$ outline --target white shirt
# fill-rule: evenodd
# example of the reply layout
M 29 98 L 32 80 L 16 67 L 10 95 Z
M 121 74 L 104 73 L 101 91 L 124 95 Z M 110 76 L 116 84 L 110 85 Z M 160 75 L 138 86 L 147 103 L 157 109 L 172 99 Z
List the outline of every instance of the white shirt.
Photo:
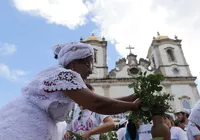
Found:
M 65 122 L 61 122 L 57 123 L 58 133 L 58 139 L 56 140 L 62 140 L 64 137 L 64 135 L 66 132 L 67 123 L 64 121 Z
M 139 135 L 139 140 L 151 140 L 152 138 L 151 131 L 151 127 L 152 129 L 153 124 L 149 124 L 151 123 L 147 124 L 141 123 L 141 124 L 138 131 Z
M 187 135 L 189 140 L 195 140 L 195 138 L 193 138 L 197 135 L 200 135 L 200 130 L 197 128 L 195 124 L 189 121 L 188 125 L 187 126 Z
M 122 127 L 124 128 L 120 128 L 116 133 L 117 133 L 118 140 L 125 140 L 126 127 Z
M 67 130 L 81 134 L 85 131 L 91 130 L 96 127 L 98 127 L 102 122 L 103 124 L 103 120 L 107 117 L 109 116 L 105 115 L 102 115 L 91 111 L 86 109 L 82 111 L 81 119 L 79 121 L 78 119 L 80 115 L 79 116 L 80 111 L 81 111 L 79 107 L 78 107 L 74 113 L 74 116 L 72 122 L 68 125 L 67 126 Z M 99 135 L 94 135 L 92 136 L 95 140 L 99 140 Z
M 171 136 L 171 140 L 187 140 L 187 138 L 185 134 L 184 129 L 183 131 L 180 127 L 176 127 L 172 126 L 170 130 Z

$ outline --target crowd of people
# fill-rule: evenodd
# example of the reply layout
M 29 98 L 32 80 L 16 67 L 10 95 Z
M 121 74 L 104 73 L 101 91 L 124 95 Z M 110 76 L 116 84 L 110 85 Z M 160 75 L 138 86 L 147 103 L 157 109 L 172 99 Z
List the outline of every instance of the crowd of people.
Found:
M 119 114 L 124 112 L 137 110 L 141 103 L 141 100 L 132 95 L 113 99 L 97 95 L 92 87 L 92 86 L 85 82 L 88 76 L 92 73 L 93 65 L 93 58 L 94 52 L 92 47 L 88 44 L 77 42 L 70 42 L 72 43 L 61 44 L 54 46 L 53 49 L 55 57 L 58 61 L 58 65 L 46 69 L 38 73 L 22 90 L 22 95 L 9 103 L 0 109 L 0 140 L 53 140 L 72 139 L 74 133 L 79 133 L 84 138 L 92 137 L 96 140 L 99 140 L 99 135 L 111 131 L 115 131 L 119 140 L 130 140 L 134 138 L 136 140 L 151 140 L 151 128 L 153 124 L 145 124 L 141 122 L 138 130 L 135 126 L 129 119 L 121 118 L 120 122 L 116 124 L 113 119 L 113 115 Z M 200 140 L 200 101 L 196 105 L 189 114 L 183 111 L 177 112 L 175 115 L 177 120 L 174 121 L 173 117 L 167 114 L 163 117 L 165 123 L 169 128 L 171 132 L 171 140 Z
M 171 140 L 200 140 L 200 101 L 198 101 L 192 111 L 190 110 L 184 109 L 173 114 L 165 114 L 163 118 L 165 124 L 169 127 L 171 135 Z M 139 129 L 137 130 L 139 134 L 139 140 L 150 140 L 152 139 L 151 132 L 151 128 L 153 125 L 153 123 L 145 124 L 141 122 L 140 125 Z M 122 129 L 118 130 L 118 140 L 126 140 L 124 136 L 125 136 L 126 130 L 125 128 L 120 128 Z
M 83 121 L 78 122 L 78 121 L 80 117 L 80 107 L 77 107 L 75 112 L 77 112 L 73 114 L 76 114 L 71 122 L 64 127 L 65 133 L 59 134 L 63 136 L 63 139 L 71 137 L 70 132 L 82 132 L 80 133 L 83 137 L 87 137 L 92 136 L 95 140 L 99 140 L 99 134 L 105 133 L 111 131 L 115 131 L 117 135 L 117 139 L 120 140 L 127 140 L 126 136 L 128 120 L 125 118 L 120 119 L 119 123 L 114 123 L 114 122 L 111 116 L 97 114 L 92 117 L 91 113 L 92 112 L 88 110 L 87 109 L 88 113 L 86 113 L 84 117 L 88 119 L 83 119 Z M 200 114 L 200 102 L 197 102 L 197 104 L 193 109 L 191 113 L 190 110 L 188 110 L 184 109 L 173 114 L 165 114 L 163 118 L 165 124 L 169 127 L 171 135 L 171 140 L 199 140 L 200 132 L 198 122 L 199 124 Z M 152 139 L 151 132 L 151 128 L 153 125 L 153 123 L 145 124 L 143 122 L 139 122 L 139 129 L 137 130 L 138 136 L 138 140 L 150 140 Z M 90 118 L 97 118 L 92 121 L 96 123 L 90 123 L 90 125 L 88 124 L 93 120 Z M 121 127 L 116 128 L 116 124 L 117 124 Z M 73 127 L 72 124 L 77 125 L 77 127 Z M 107 117 L 108 121 L 103 120 Z M 88 126 L 90 126 L 91 127 L 89 129 Z

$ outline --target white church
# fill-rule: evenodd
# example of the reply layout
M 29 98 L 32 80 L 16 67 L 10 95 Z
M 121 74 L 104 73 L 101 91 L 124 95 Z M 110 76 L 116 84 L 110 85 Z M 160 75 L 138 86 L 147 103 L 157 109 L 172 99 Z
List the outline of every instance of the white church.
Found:
M 128 85 L 135 80 L 135 78 L 140 71 L 149 73 L 160 73 L 164 75 L 165 79 L 162 83 L 164 91 L 171 94 L 175 95 L 175 99 L 172 104 L 175 111 L 178 111 L 184 109 L 191 109 L 199 98 L 198 90 L 195 83 L 196 77 L 192 76 L 188 63 L 187 63 L 182 49 L 181 40 L 176 37 L 172 39 L 167 36 L 162 36 L 158 33 L 158 37 L 154 37 L 150 45 L 146 59 L 140 58 L 138 62 L 137 55 L 131 53 L 131 47 L 129 47 L 130 53 L 127 57 L 121 59 L 116 62 L 116 67 L 110 71 L 108 71 L 107 60 L 107 42 L 104 38 L 100 39 L 93 34 L 85 39 L 80 39 L 81 42 L 84 42 L 92 45 L 95 53 L 94 58 L 94 67 L 93 74 L 89 77 L 88 81 L 95 89 L 96 93 L 105 96 L 113 98 L 133 94 L 133 89 L 128 88 Z

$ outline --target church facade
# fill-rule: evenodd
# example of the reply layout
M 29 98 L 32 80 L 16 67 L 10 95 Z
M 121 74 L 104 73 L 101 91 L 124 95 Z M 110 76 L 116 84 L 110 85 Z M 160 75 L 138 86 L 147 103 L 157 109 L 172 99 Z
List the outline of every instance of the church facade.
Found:
M 107 42 L 104 38 L 100 39 L 93 34 L 84 40 L 81 37 L 80 41 L 87 43 L 92 45 L 94 49 L 94 65 L 93 74 L 88 78 L 88 82 L 93 86 L 97 94 L 112 98 L 129 95 L 134 93 L 133 89 L 128 88 L 128 85 L 134 81 L 140 71 L 147 71 L 147 74 L 156 73 L 160 73 L 164 75 L 165 79 L 162 83 L 163 91 L 174 95 L 175 99 L 172 105 L 175 111 L 178 111 L 184 109 L 191 109 L 199 98 L 198 90 L 195 83 L 196 77 L 192 76 L 188 63 L 187 63 L 182 49 L 181 40 L 176 37 L 172 39 L 167 36 L 160 36 L 158 32 L 158 37 L 154 37 L 150 45 L 146 59 L 141 58 L 138 60 L 136 55 L 131 52 L 132 47 L 129 47 L 130 53 L 127 58 L 123 58 L 119 59 L 116 63 L 116 67 L 110 71 L 108 71 L 107 60 Z

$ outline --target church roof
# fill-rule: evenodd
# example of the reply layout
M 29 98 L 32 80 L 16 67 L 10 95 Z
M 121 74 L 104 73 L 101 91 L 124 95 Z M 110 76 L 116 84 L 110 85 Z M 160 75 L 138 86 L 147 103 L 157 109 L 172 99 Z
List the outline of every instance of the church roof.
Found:
M 102 41 L 102 40 L 95 36 L 93 32 L 92 35 L 88 37 L 84 40 L 85 42 L 90 41 Z
M 167 36 L 162 36 L 158 35 L 160 36 L 154 38 L 154 40 L 160 40 L 165 39 L 169 39 L 169 37 Z
M 160 35 L 159 31 L 158 33 L 157 31 L 157 37 L 152 38 L 155 40 L 156 40 L 169 39 L 169 37 L 167 36 Z

